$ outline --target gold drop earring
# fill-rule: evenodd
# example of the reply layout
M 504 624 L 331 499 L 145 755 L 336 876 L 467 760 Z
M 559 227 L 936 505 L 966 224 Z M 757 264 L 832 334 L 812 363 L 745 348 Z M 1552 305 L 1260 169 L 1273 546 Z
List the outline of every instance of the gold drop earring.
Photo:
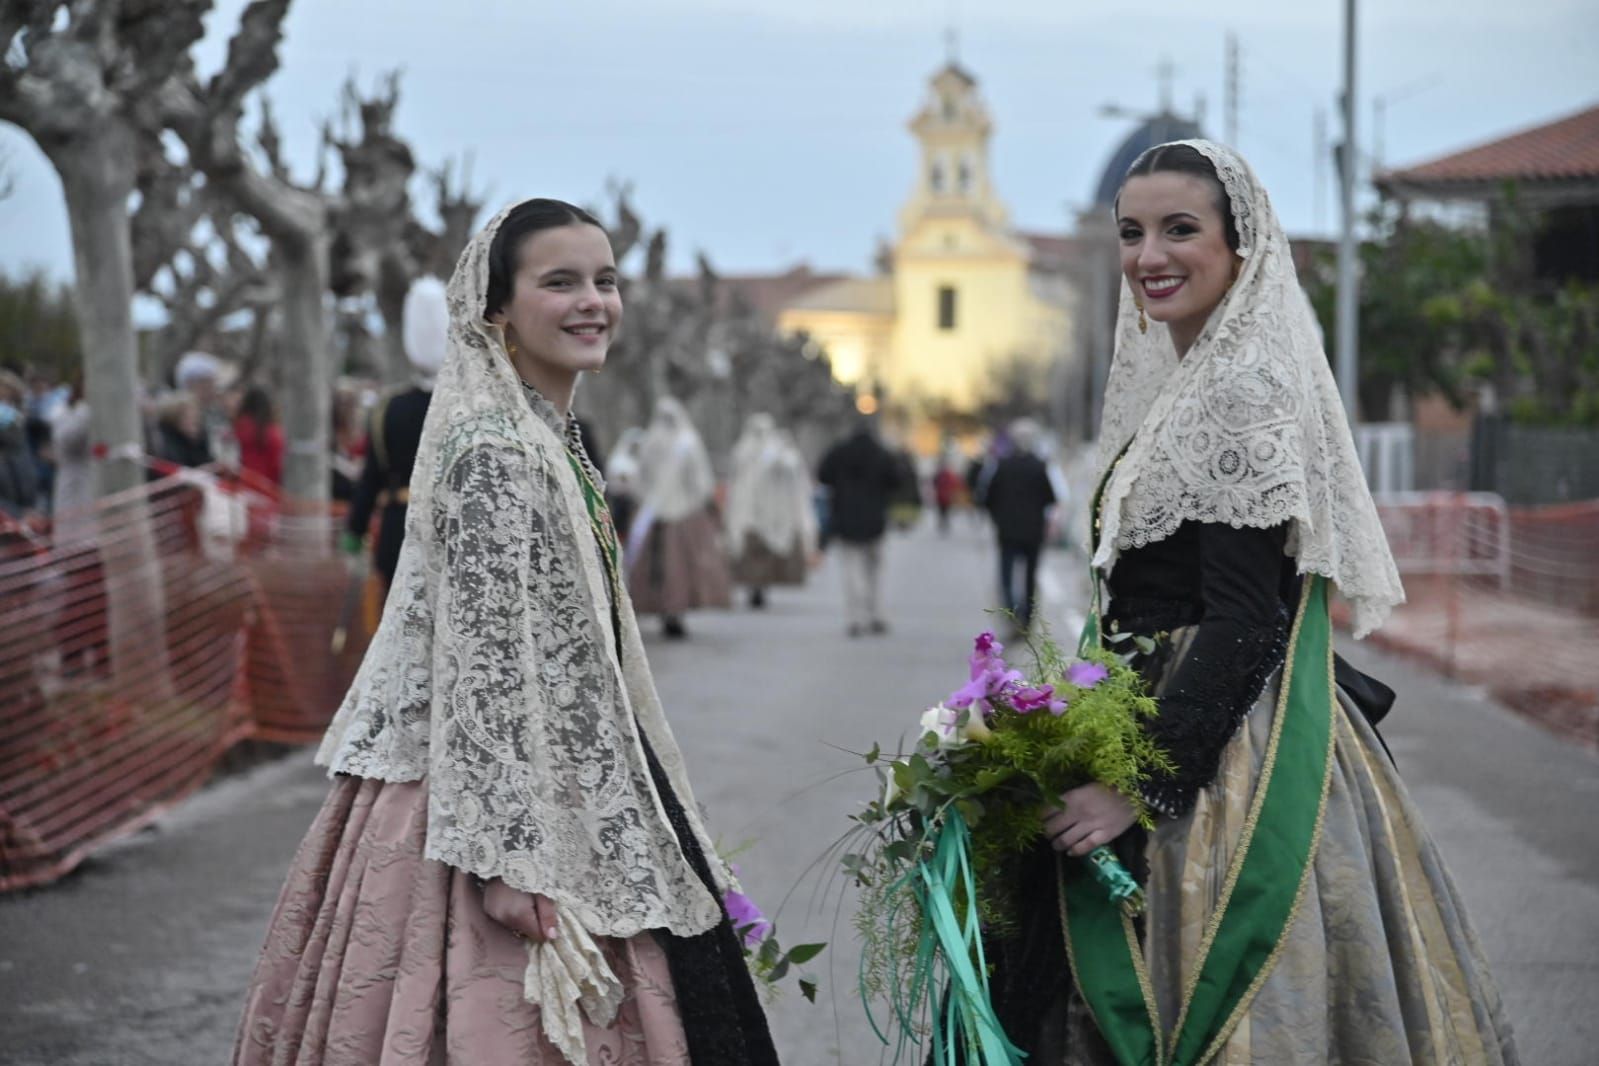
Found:
M 1138 311 L 1138 326 L 1140 334 L 1147 334 L 1148 324 L 1145 312 L 1144 306 L 1139 298 L 1135 297 L 1134 301 Z

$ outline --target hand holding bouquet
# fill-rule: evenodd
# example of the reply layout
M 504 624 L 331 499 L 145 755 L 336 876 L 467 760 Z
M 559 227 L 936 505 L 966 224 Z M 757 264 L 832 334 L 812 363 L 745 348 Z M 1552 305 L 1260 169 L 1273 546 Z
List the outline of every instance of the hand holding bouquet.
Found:
M 877 747 L 865 757 L 882 772 L 883 794 L 856 817 L 842 862 L 864 893 L 856 924 L 864 943 L 862 996 L 889 998 L 902 1047 L 926 1032 L 923 1016 L 940 969 L 948 983 L 942 1017 L 936 1020 L 935 1060 L 952 1056 L 957 1043 L 965 1043 L 970 1061 L 997 1064 L 1017 1061 L 989 1004 L 979 925 L 1004 926 L 1015 914 L 1006 871 L 1014 860 L 1037 845 L 1042 831 L 1041 812 L 1073 788 L 1095 781 L 1129 798 L 1142 825 L 1153 824 L 1138 789 L 1150 773 L 1171 768 L 1141 726 L 1157 709 L 1138 672 L 1108 651 L 1091 647 L 1079 659 L 1069 659 L 1046 637 L 1033 646 L 1037 665 L 1031 678 L 1009 664 L 991 632 L 976 637 L 965 684 L 922 715 L 920 737 L 913 751 L 886 763 Z M 1129 914 L 1142 910 L 1142 891 L 1108 847 L 1097 848 L 1086 859 L 1107 893 Z

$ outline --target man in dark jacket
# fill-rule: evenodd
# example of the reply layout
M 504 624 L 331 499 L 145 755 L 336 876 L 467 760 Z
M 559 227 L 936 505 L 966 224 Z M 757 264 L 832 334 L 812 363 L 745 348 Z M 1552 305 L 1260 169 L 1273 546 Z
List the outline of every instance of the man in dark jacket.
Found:
M 853 637 L 866 632 L 880 634 L 888 630 L 881 613 L 880 586 L 883 538 L 886 530 L 888 506 L 899 480 L 893 455 L 875 438 L 870 423 L 863 419 L 851 435 L 834 445 L 823 458 L 817 480 L 830 491 L 828 537 L 837 543 L 845 588 L 848 634 Z
M 1013 450 L 996 464 L 983 501 L 996 527 L 999 546 L 999 573 L 1003 607 L 1012 612 L 1020 629 L 1025 632 L 1030 624 L 1036 593 L 1037 569 L 1046 534 L 1047 514 L 1057 498 L 1045 463 L 1037 454 L 1039 432 L 1036 424 L 1024 418 L 1011 427 Z M 1018 590 L 1015 578 L 1018 563 L 1023 569 L 1022 589 Z
M 385 591 L 393 580 L 404 535 L 409 485 L 436 375 L 444 359 L 448 316 L 443 283 L 426 276 L 413 284 L 403 307 L 403 342 L 406 353 L 417 373 L 415 382 L 404 390 L 386 394 L 372 415 L 363 469 L 355 488 L 347 518 L 345 543 L 348 550 L 359 552 L 375 510 L 379 515 L 379 527 L 372 554 L 374 567 L 382 577 Z

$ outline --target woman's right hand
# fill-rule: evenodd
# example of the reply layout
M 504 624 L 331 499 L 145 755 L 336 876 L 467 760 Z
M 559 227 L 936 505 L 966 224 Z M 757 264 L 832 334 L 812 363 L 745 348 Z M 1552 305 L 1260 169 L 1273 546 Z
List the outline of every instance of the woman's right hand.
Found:
M 524 939 L 537 943 L 555 939 L 558 935 L 557 913 L 555 904 L 543 895 L 527 893 L 509 886 L 497 877 L 484 882 L 484 908 L 489 917 Z

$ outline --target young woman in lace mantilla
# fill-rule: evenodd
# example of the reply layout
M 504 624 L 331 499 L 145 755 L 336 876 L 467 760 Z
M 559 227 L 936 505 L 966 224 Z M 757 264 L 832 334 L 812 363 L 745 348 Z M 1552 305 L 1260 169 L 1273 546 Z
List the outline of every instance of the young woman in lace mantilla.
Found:
M 1283 233 L 1264 190 L 1241 157 L 1216 143 L 1193 141 L 1156 146 L 1133 163 L 1116 204 L 1124 275 L 1116 347 L 1104 408 L 1093 560 L 1105 600 L 1099 631 L 1157 638 L 1140 663 L 1161 708 L 1151 728 L 1178 768 L 1145 788 L 1159 825 L 1145 834 L 1125 799 L 1096 784 L 1070 791 L 1044 821 L 1046 840 L 1024 872 L 1033 904 L 1016 934 L 994 945 L 996 1006 L 1010 1036 L 1041 1066 L 1366 1063 L 1512 1064 L 1518 1061 L 1499 996 L 1445 867 L 1372 727 L 1393 695 L 1332 657 L 1326 602 L 1333 585 L 1350 605 L 1357 637 L 1376 627 L 1404 594 L 1354 451 L 1350 431 Z M 1137 921 L 1110 913 L 1074 881 L 1077 864 L 1057 861 L 1109 842 L 1145 885 L 1149 907 Z
M 582 449 L 569 408 L 578 376 L 601 367 L 621 316 L 616 267 L 604 230 L 586 212 L 555 200 L 531 200 L 503 211 L 466 247 L 448 287 L 448 350 L 427 415 L 410 488 L 405 540 L 381 625 L 317 756 L 335 782 L 290 871 L 251 988 L 234 1061 L 252 1064 L 599 1064 L 776 1063 L 764 1016 L 721 898 L 733 882 L 702 823 L 653 685 L 624 581 L 601 478 Z

